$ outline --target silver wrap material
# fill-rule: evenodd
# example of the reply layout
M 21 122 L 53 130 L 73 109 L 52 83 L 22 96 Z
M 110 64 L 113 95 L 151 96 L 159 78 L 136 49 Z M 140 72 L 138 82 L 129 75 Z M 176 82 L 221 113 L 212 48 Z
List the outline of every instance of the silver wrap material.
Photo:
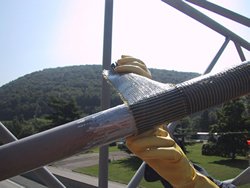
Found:
M 126 104 L 129 106 L 138 103 L 138 101 L 141 101 L 148 98 L 153 97 L 168 90 L 171 90 L 175 88 L 173 84 L 164 84 L 132 73 L 126 74 L 117 74 L 112 71 L 110 71 L 104 70 L 103 73 L 104 77 L 105 77 L 109 84 L 113 85 L 114 87 L 117 91 L 124 102 Z

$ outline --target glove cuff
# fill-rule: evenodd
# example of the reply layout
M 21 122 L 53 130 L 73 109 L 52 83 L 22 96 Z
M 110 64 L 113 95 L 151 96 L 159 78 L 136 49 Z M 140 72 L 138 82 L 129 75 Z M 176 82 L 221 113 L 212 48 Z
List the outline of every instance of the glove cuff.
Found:
M 217 185 L 208 178 L 205 176 L 201 174 L 196 172 L 196 174 L 193 180 L 192 180 L 188 183 L 184 185 L 178 186 L 178 188 L 202 188 L 200 187 L 205 188 L 220 188 Z

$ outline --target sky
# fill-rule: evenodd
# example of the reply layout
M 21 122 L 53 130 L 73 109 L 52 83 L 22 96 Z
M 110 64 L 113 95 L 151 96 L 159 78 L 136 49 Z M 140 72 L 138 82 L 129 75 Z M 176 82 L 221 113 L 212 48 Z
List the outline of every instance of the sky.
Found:
M 95 64 L 102 64 L 103 52 L 103 40 L 105 0 L 0 0 L 0 65 L 1 69 L 0 80 L 0 87 L 20 77 L 30 73 L 48 68 L 52 68 L 76 65 Z M 194 72 L 203 73 L 225 41 L 225 37 L 198 22 L 160 0 L 114 0 L 113 9 L 112 54 L 112 62 L 115 62 L 122 54 L 127 55 L 131 55 L 144 61 L 149 68 L 153 68 L 189 72 Z M 191 5 L 206 14 L 249 42 L 250 40 L 250 29 L 233 21 L 208 11 L 196 6 Z M 240 63 L 240 59 L 233 42 L 229 42 L 227 47 L 215 66 L 213 71 L 218 71 L 234 64 Z M 245 16 L 250 17 L 250 0 L 210 0 L 214 3 Z M 250 60 L 250 52 L 242 47 L 246 59 Z

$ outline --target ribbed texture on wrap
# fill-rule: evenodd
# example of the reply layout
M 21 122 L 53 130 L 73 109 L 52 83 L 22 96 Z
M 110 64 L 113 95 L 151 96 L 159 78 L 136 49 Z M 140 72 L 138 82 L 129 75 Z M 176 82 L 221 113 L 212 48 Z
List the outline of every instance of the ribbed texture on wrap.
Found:
M 175 85 L 159 83 L 135 74 L 130 73 L 128 74 L 115 74 L 111 72 L 105 71 L 104 72 L 105 77 L 117 90 L 126 104 L 128 105 L 135 120 L 137 129 L 139 133 L 146 131 L 156 126 L 158 126 L 178 120 L 190 115 L 225 102 L 242 96 L 250 93 L 250 64 L 249 61 L 223 71 L 219 73 L 206 75 Z
M 231 68 L 219 73 L 214 75 L 202 76 L 198 78 L 176 85 L 186 98 L 187 104 L 188 115 L 192 114 L 228 101 L 242 96 L 248 94 L 250 91 L 250 63 L 246 62 L 236 67 Z

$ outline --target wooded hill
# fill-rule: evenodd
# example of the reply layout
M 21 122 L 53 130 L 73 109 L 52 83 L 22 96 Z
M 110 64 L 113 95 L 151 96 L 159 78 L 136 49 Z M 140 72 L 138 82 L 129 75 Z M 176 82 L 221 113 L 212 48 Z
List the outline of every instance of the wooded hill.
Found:
M 102 74 L 102 65 L 82 65 L 80 66 L 73 66 L 56 68 L 46 69 L 28 74 L 0 87 L 0 121 L 11 121 L 16 116 L 20 117 L 21 115 L 26 120 L 34 118 L 35 115 L 41 118 L 50 113 L 50 110 L 47 105 L 49 101 L 49 96 L 53 95 L 57 97 L 64 98 L 68 100 L 73 97 L 81 108 L 83 115 L 88 115 L 100 111 L 101 82 Z M 164 83 L 170 83 L 177 84 L 200 75 L 197 73 L 179 72 L 166 70 L 150 69 L 154 80 Z M 119 97 L 113 89 L 111 92 L 111 106 L 115 106 L 122 103 Z

